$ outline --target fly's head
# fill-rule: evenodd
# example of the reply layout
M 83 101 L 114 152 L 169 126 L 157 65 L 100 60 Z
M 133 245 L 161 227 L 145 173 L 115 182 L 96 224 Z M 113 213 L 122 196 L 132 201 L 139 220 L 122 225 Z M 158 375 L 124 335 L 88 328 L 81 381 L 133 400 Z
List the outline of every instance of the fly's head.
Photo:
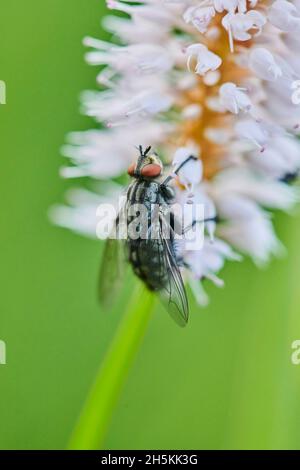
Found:
M 157 154 L 153 151 L 151 151 L 151 146 L 143 150 L 142 146 L 139 146 L 139 151 L 140 153 L 136 163 L 133 163 L 128 169 L 128 174 L 133 177 L 138 178 L 154 179 L 160 176 L 163 170 L 163 165 Z

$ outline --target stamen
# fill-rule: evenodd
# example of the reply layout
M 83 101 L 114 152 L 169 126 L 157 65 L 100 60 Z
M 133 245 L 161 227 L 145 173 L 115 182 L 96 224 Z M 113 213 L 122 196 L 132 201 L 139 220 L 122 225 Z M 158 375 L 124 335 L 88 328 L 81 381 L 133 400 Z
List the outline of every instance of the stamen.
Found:
M 228 30 L 229 40 L 230 50 L 233 54 L 234 52 L 234 44 L 233 37 L 232 33 L 231 26 L 229 26 Z

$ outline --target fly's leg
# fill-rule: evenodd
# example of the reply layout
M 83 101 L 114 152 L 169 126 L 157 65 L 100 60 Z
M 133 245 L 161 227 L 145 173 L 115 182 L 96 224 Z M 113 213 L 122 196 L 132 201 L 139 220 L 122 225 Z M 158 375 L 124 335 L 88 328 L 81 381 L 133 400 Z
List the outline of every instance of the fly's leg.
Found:
M 219 222 L 219 218 L 216 214 L 216 216 L 209 217 L 199 220 L 193 220 L 193 222 L 185 227 L 182 227 L 182 225 L 178 220 L 175 215 L 172 209 L 169 213 L 169 225 L 171 230 L 171 234 L 174 236 L 183 236 L 191 230 L 198 224 L 203 224 L 211 222 L 217 223 Z
M 179 172 L 186 164 L 192 160 L 197 160 L 197 157 L 191 155 L 185 159 L 174 171 L 173 173 L 166 177 L 164 181 L 161 184 L 161 186 L 165 187 L 177 176 Z
M 182 235 L 186 234 L 187 233 L 191 230 L 198 224 L 204 224 L 209 222 L 213 222 L 217 223 L 219 220 L 217 216 L 213 216 L 215 217 L 212 217 L 200 220 L 194 220 L 193 222 L 183 229 Z
M 202 224 L 203 225 L 207 223 L 207 233 L 211 242 L 215 241 L 214 240 L 215 224 L 221 221 L 217 215 L 213 217 L 209 217 L 201 220 L 195 220 L 190 224 L 188 226 L 184 227 L 182 234 L 183 237 L 198 224 Z

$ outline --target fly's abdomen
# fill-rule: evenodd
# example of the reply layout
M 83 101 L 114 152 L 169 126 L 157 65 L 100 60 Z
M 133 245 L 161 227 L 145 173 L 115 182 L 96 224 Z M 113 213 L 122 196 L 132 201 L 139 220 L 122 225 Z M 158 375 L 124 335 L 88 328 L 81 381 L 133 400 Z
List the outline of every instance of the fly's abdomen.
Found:
M 167 282 L 168 276 L 164 253 L 164 248 L 160 240 L 143 240 L 139 239 L 134 241 L 129 242 L 129 260 L 136 275 L 147 285 L 150 290 L 159 290 L 163 288 Z

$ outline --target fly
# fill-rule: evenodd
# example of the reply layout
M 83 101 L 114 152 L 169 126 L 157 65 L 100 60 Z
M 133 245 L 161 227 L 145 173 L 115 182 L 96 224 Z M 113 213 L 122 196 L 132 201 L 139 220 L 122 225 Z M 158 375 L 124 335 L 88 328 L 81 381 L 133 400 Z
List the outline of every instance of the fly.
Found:
M 125 243 L 127 258 L 132 267 L 135 274 L 141 279 L 148 289 L 154 292 L 159 296 L 172 318 L 181 326 L 186 326 L 189 316 L 189 305 L 180 269 L 182 262 L 176 248 L 175 231 L 175 217 L 172 211 L 172 204 L 174 200 L 174 190 L 169 184 L 189 161 L 196 158 L 192 155 L 180 164 L 174 172 L 161 181 L 161 177 L 163 170 L 163 165 L 157 154 L 151 151 L 151 147 L 144 149 L 140 146 L 137 162 L 128 168 L 128 173 L 133 179 L 127 190 L 126 201 L 115 222 L 117 230 L 123 218 L 128 226 L 133 223 L 134 219 L 132 208 L 137 205 L 142 207 L 147 221 L 137 222 L 134 228 L 138 236 L 127 236 Z M 121 281 L 124 268 L 123 255 L 120 240 L 110 238 L 106 241 L 100 274 L 99 296 L 102 303 L 113 296 L 113 290 L 118 288 Z M 153 232 L 153 207 L 157 209 L 156 225 Z

